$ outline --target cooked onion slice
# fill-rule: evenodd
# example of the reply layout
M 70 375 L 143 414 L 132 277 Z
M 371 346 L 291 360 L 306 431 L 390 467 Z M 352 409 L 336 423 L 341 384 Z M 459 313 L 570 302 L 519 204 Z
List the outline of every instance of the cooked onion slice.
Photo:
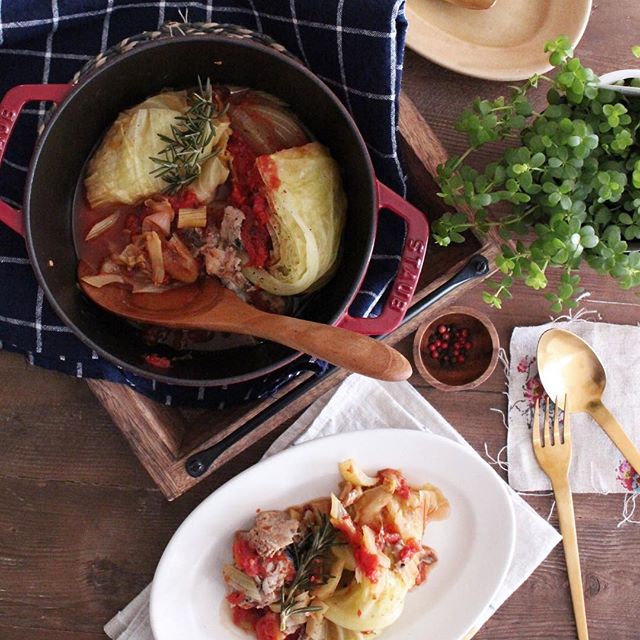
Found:
M 323 600 L 331 596 L 337 588 L 343 573 L 344 567 L 344 561 L 340 559 L 335 559 L 331 565 L 328 573 L 329 577 L 326 582 L 317 587 L 311 589 L 311 595 L 318 599 Z
M 87 241 L 91 240 L 97 237 L 112 227 L 116 223 L 120 216 L 120 212 L 116 211 L 103 219 L 94 224 L 88 233 L 85 239 Z
M 151 265 L 151 274 L 153 283 L 156 285 L 162 284 L 165 278 L 165 271 L 161 240 L 157 232 L 153 231 L 145 233 L 146 248 L 148 252 Z
M 187 208 L 181 208 L 178 212 L 178 221 L 177 225 L 179 229 L 188 228 L 204 228 L 207 224 L 207 210 L 206 205 L 195 209 Z
M 246 140 L 257 155 L 267 155 L 283 149 L 301 146 L 310 141 L 296 117 L 284 107 L 272 102 L 252 101 L 250 97 L 240 103 L 230 107 L 229 113 L 233 129 L 238 131 Z
M 142 222 L 142 231 L 161 231 L 164 236 L 169 237 L 171 230 L 171 223 L 175 217 L 175 213 L 171 204 L 166 198 L 159 200 L 149 199 L 144 202 L 145 210 L 152 212 L 144 218 Z
M 199 273 L 199 264 L 190 252 L 187 246 L 182 242 L 178 236 L 174 234 L 168 241 L 164 241 L 162 246 L 165 270 L 171 278 L 180 282 L 188 283 L 192 283 L 197 280 Z
M 233 589 L 240 592 L 251 600 L 258 602 L 262 598 L 259 590 L 253 579 L 232 565 L 225 565 L 223 569 L 223 576 L 228 585 Z
M 358 486 L 371 487 L 377 485 L 379 481 L 378 478 L 369 476 L 363 471 L 357 465 L 352 459 L 347 459 L 339 464 L 339 470 L 344 480 L 357 487 Z
M 116 283 L 125 284 L 125 280 L 121 275 L 115 274 L 110 274 L 105 273 L 91 276 L 84 276 L 80 279 L 91 286 L 98 288 L 111 284 Z

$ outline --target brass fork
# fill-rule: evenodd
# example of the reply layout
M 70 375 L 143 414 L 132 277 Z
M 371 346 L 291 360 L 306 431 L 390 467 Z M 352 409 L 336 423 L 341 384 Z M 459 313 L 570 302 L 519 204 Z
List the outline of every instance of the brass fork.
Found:
M 540 410 L 539 401 L 536 401 L 532 431 L 533 450 L 539 464 L 550 480 L 554 491 L 562 536 L 578 639 L 588 640 L 588 632 L 576 530 L 574 510 L 568 475 L 571 461 L 571 437 L 569 412 L 564 413 L 562 434 L 560 433 L 559 412 L 556 404 L 552 431 L 550 421 L 550 401 L 546 401 L 546 409 L 542 429 L 540 422 Z

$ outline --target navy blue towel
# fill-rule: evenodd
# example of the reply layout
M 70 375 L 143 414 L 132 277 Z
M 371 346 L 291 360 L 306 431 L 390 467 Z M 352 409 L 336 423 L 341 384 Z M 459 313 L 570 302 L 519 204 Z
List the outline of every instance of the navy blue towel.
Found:
M 156 30 L 167 21 L 214 22 L 238 24 L 272 37 L 300 59 L 328 85 L 351 112 L 366 141 L 379 179 L 403 195 L 406 182 L 397 151 L 396 134 L 405 31 L 404 0 L 238 0 L 191 2 L 149 0 L 0 0 L 0 96 L 17 83 L 66 83 L 90 59 L 125 38 L 146 31 Z M 0 224 L 0 348 L 25 353 L 31 363 L 75 375 L 100 378 L 126 383 L 166 403 L 227 402 L 224 396 L 209 390 L 157 385 L 116 368 L 89 350 L 65 327 L 50 308 L 31 271 L 22 238 Z M 0 198 L 19 209 L 30 158 L 45 112 L 45 105 L 33 104 L 22 112 L 0 169 Z M 378 303 L 397 268 L 404 227 L 397 218 L 383 216 L 370 272 L 351 310 L 356 315 L 366 316 Z M 242 390 L 242 399 L 260 395 L 274 381 L 262 380 L 254 389 Z

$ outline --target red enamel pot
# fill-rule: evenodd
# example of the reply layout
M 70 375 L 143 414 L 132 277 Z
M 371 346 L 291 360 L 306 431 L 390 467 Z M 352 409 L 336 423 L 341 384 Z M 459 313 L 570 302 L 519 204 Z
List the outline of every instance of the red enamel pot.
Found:
M 0 220 L 25 237 L 29 256 L 38 281 L 57 314 L 85 344 L 110 361 L 137 374 L 172 384 L 204 386 L 224 385 L 258 378 L 294 360 L 299 354 L 281 345 L 265 342 L 213 352 L 193 352 L 189 358 L 178 359 L 166 373 L 147 365 L 144 358 L 149 351 L 135 326 L 101 310 L 84 297 L 76 283 L 77 256 L 73 236 L 73 202 L 81 186 L 82 170 L 93 149 L 120 112 L 167 87 L 181 88 L 195 85 L 198 77 L 209 77 L 213 82 L 247 86 L 268 91 L 286 101 L 318 140 L 329 148 L 341 167 L 348 200 L 347 222 L 343 240 L 343 254 L 338 271 L 331 281 L 305 304 L 300 316 L 313 321 L 341 326 L 361 333 L 376 335 L 388 333 L 401 323 L 416 286 L 427 246 L 428 224 L 424 214 L 376 180 L 367 149 L 354 121 L 333 93 L 310 71 L 292 58 L 252 41 L 204 35 L 159 40 L 142 44 L 95 69 L 76 85 L 20 85 L 9 91 L 0 104 L 0 161 L 22 106 L 31 101 L 52 101 L 58 104 L 40 137 L 30 165 L 21 214 L 0 201 Z M 382 314 L 376 318 L 360 319 L 349 316 L 348 307 L 359 289 L 372 255 L 379 213 L 384 207 L 404 219 L 407 231 L 399 270 Z

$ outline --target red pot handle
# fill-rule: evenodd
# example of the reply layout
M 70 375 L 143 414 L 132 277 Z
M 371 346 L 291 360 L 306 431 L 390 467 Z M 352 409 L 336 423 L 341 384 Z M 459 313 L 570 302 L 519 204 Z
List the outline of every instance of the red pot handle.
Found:
M 377 180 L 376 186 L 378 205 L 378 212 L 382 209 L 387 209 L 403 218 L 407 224 L 407 231 L 397 274 L 391 286 L 391 290 L 383 310 L 380 315 L 374 318 L 356 318 L 347 313 L 339 323 L 338 326 L 360 333 L 370 335 L 382 335 L 391 332 L 400 325 L 408 309 L 418 282 L 423 263 L 429 235 L 429 225 L 425 214 L 413 206 L 400 196 Z
M 8 143 L 11 134 L 20 112 L 26 103 L 34 101 L 51 101 L 57 103 L 61 102 L 71 90 L 72 84 L 37 84 L 35 85 L 18 85 L 9 90 L 0 103 L 0 165 L 1 165 Z M 0 199 L 0 221 L 21 235 L 24 235 L 22 216 L 19 212 Z

